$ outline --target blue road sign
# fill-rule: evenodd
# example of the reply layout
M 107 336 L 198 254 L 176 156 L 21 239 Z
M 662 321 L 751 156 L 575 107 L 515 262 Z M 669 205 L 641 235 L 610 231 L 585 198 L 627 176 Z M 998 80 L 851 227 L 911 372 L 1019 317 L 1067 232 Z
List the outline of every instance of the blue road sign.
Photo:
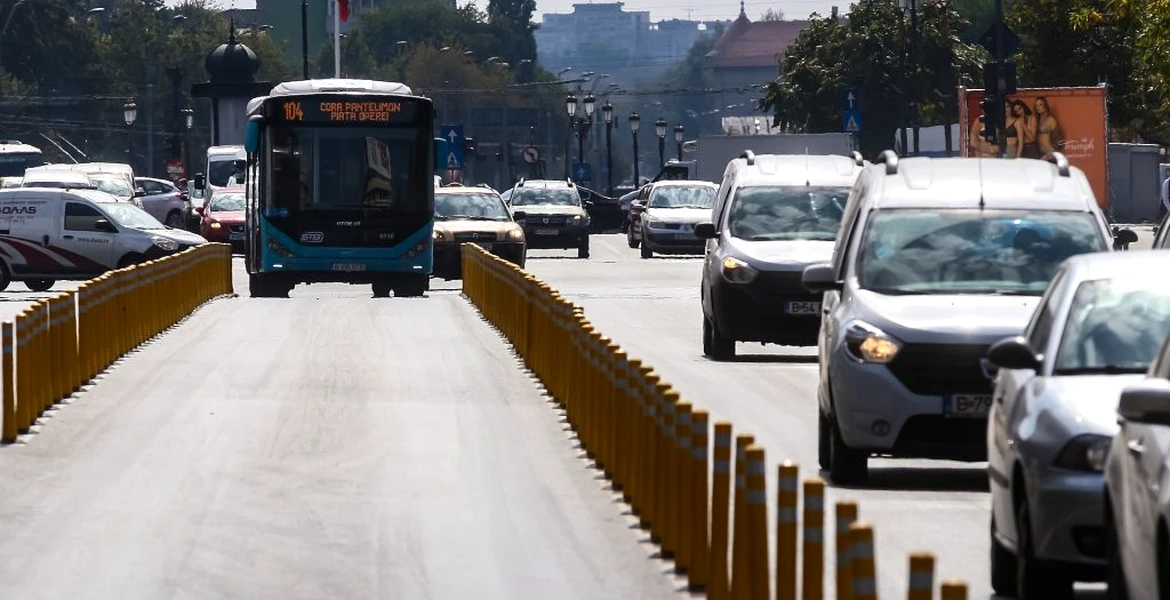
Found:
M 578 163 L 574 165 L 573 172 L 573 179 L 578 182 L 592 182 L 592 173 L 591 164 L 587 163 Z
M 440 137 L 447 142 L 446 157 L 436 167 L 442 169 L 446 169 L 463 170 L 465 161 L 465 141 L 462 125 L 444 125 L 440 127 Z
M 843 95 L 843 129 L 845 132 L 856 133 L 860 131 L 862 125 L 860 113 L 860 96 L 856 89 L 852 88 L 847 88 Z

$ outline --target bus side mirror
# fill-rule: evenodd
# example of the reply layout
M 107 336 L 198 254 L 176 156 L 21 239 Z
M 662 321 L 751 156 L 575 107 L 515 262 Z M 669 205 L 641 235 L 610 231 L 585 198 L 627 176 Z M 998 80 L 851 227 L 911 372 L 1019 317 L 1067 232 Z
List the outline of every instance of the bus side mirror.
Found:
M 249 119 L 245 127 L 244 145 L 245 151 L 250 154 L 257 153 L 260 135 L 260 131 L 263 119 L 258 114 Z

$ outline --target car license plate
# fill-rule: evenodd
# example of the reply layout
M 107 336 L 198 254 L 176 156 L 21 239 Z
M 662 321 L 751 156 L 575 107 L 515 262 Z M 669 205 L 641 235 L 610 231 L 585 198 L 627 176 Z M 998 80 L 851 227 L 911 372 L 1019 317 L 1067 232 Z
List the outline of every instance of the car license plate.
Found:
M 814 301 L 792 301 L 785 304 L 785 312 L 790 315 L 818 315 L 821 311 L 821 303 Z
M 332 271 L 349 272 L 365 271 L 367 265 L 359 263 L 335 263 L 331 266 Z
M 560 232 L 556 229 L 537 229 L 533 232 L 535 235 L 542 236 L 556 235 Z
M 695 239 L 694 235 L 689 233 L 676 233 L 673 238 L 677 240 L 682 240 Z
M 987 417 L 992 401 L 992 394 L 951 394 L 944 397 L 944 415 L 949 417 L 972 418 Z
M 241 241 L 245 239 L 245 233 L 229 233 L 229 240 L 234 241 Z

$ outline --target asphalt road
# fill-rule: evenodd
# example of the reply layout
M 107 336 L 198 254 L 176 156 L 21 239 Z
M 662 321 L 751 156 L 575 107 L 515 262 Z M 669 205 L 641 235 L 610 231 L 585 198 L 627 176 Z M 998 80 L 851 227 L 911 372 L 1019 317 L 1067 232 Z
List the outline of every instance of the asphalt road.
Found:
M 711 411 L 713 419 L 730 419 L 738 433 L 751 433 L 767 449 L 770 497 L 774 499 L 775 467 L 781 460 L 792 460 L 801 466 L 801 478 L 817 476 L 817 406 L 815 398 L 817 371 L 815 347 L 793 348 L 740 343 L 736 362 L 718 363 L 701 356 L 702 315 L 699 298 L 702 257 L 656 257 L 646 261 L 627 246 L 624 235 L 593 236 L 591 260 L 577 260 L 574 252 L 530 251 L 526 268 L 584 308 L 591 322 L 635 357 L 648 362 L 688 400 Z M 989 495 L 984 463 L 872 459 L 870 481 L 865 489 L 828 488 L 826 540 L 832 540 L 832 503 L 841 498 L 858 500 L 861 518 L 875 525 L 880 595 L 884 598 L 906 597 L 909 554 L 918 550 L 935 553 L 937 579 L 959 577 L 968 581 L 971 598 L 992 598 L 989 580 Z M 1081 598 L 1100 597 L 1099 586 L 1086 586 Z M 1152 238 L 1147 227 L 1137 247 L 1148 248 Z M 827 590 L 833 588 L 832 576 L 827 576 Z
M 0 451 L 0 598 L 241 598 L 664 598 L 678 595 L 679 581 L 663 575 L 664 565 L 648 558 L 653 550 L 623 516 L 624 509 L 587 467 L 556 413 L 496 333 L 485 324 L 452 285 L 421 299 L 372 299 L 368 287 L 319 285 L 295 289 L 292 299 L 224 299 L 205 306 L 180 325 L 122 361 L 90 388 L 50 413 L 39 431 Z M 237 292 L 247 291 L 237 265 Z

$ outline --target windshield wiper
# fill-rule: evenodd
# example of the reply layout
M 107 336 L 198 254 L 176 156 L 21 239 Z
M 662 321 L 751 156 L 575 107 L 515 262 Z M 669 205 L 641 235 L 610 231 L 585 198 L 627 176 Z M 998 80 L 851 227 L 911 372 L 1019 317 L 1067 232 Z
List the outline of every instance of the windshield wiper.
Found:
M 1148 366 L 1143 367 L 1137 366 L 1115 365 L 1104 365 L 1100 366 L 1089 366 L 1070 368 L 1054 369 L 1053 375 L 1090 375 L 1101 374 L 1108 375 L 1131 374 L 1140 374 L 1144 373 L 1148 370 Z

